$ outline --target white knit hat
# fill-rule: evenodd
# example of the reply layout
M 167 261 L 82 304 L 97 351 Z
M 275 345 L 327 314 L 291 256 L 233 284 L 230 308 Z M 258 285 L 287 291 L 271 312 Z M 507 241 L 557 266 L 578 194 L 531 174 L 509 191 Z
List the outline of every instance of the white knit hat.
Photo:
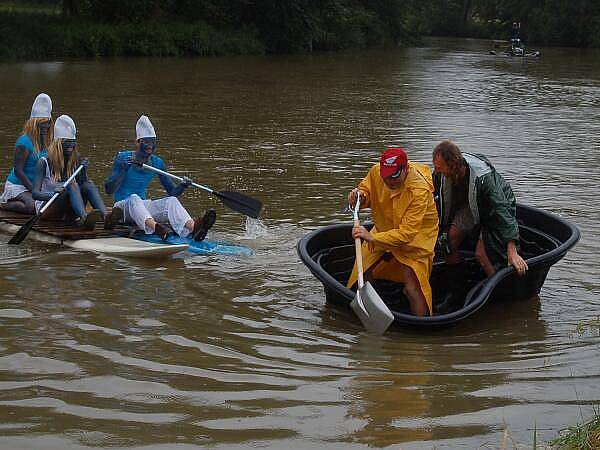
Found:
M 33 103 L 30 118 L 46 118 L 50 119 L 52 110 L 52 102 L 49 96 L 44 93 L 38 94 Z
M 76 127 L 74 122 L 70 116 L 66 115 L 61 115 L 56 121 L 54 127 L 54 139 L 76 139 Z
M 148 137 L 152 138 L 156 138 L 156 136 L 154 128 L 148 117 L 145 115 L 141 115 L 136 124 L 136 139 L 148 138 Z

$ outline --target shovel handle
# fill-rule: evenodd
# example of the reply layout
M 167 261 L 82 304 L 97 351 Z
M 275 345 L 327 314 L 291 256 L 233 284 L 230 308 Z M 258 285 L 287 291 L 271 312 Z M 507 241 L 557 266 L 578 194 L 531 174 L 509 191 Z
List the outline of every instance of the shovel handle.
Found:
M 358 281 L 358 288 L 361 289 L 364 284 L 363 270 L 362 249 L 362 243 L 360 238 L 356 238 L 355 241 L 356 261 L 357 265 Z M 360 220 L 354 220 L 354 226 L 360 226 Z

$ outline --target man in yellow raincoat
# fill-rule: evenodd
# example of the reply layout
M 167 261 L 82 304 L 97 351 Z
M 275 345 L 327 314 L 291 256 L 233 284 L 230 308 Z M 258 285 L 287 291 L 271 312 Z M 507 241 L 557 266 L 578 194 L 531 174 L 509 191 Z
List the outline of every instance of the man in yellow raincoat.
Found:
M 409 301 L 411 310 L 415 315 L 422 316 L 432 313 L 432 292 L 429 280 L 432 268 L 435 245 L 438 233 L 438 215 L 433 196 L 434 188 L 430 169 L 427 165 L 408 161 L 405 151 L 400 148 L 389 148 L 381 154 L 380 163 L 373 166 L 357 188 L 353 189 L 348 195 L 349 205 L 355 205 L 358 195 L 362 196 L 360 207 L 370 207 L 374 225 L 370 232 L 363 226 L 353 228 L 352 235 L 355 240 L 359 236 L 363 241 L 362 251 L 365 279 L 385 279 L 404 283 L 404 293 Z M 346 286 L 352 287 L 357 279 L 357 267 L 355 262 L 353 271 Z

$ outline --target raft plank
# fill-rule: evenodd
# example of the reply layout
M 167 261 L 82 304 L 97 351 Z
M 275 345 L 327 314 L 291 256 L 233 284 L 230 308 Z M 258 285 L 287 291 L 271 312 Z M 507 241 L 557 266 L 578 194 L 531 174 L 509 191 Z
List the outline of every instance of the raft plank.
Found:
M 130 227 L 123 225 L 117 225 L 113 230 L 104 230 L 102 221 L 98 221 L 93 230 L 81 230 L 72 223 L 68 223 L 57 219 L 48 219 L 46 220 L 40 220 L 34 225 L 33 229 L 61 239 L 75 240 L 80 239 L 88 239 L 128 235 L 130 231 Z M 0 221 L 14 225 L 21 226 L 27 222 L 32 216 L 4 210 L 0 210 Z

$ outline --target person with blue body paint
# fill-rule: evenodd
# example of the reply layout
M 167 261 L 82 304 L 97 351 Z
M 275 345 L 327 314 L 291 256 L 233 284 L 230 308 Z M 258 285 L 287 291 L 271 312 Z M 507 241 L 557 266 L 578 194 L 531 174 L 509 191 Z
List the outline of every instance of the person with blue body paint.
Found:
M 160 181 L 168 196 L 163 198 L 152 200 L 147 198 L 147 188 L 157 173 L 143 169 L 142 165 L 146 164 L 166 172 L 166 166 L 162 159 L 155 154 L 156 148 L 156 134 L 152 124 L 147 116 L 141 115 L 136 124 L 136 143 L 135 150 L 119 152 L 114 159 L 111 173 L 105 182 L 105 190 L 109 195 L 113 195 L 115 202 L 113 209 L 121 209 L 125 223 L 133 223 L 147 234 L 157 234 L 161 239 L 166 240 L 170 231 L 168 225 L 181 237 L 190 237 L 195 240 L 203 240 L 217 218 L 214 209 L 208 209 L 204 215 L 194 220 L 182 205 L 178 198 L 191 184 L 191 180 L 185 176 L 179 185 L 174 185 L 166 175 L 158 175 Z
M 35 201 L 36 213 L 56 192 L 61 194 L 44 213 L 43 218 L 58 218 L 68 221 L 74 220 L 76 225 L 84 229 L 93 229 L 98 219 L 104 219 L 105 228 L 112 228 L 119 219 L 112 214 L 107 214 L 106 208 L 97 188 L 87 175 L 88 160 L 81 157 L 78 151 L 75 122 L 67 115 L 61 115 L 56 121 L 54 126 L 53 137 L 46 154 L 38 160 L 36 167 L 36 174 L 32 194 Z M 65 189 L 64 182 L 81 164 L 85 167 Z M 87 203 L 91 204 L 93 210 L 88 214 L 86 207 Z
M 46 93 L 40 93 L 36 98 L 32 106 L 30 117 L 24 125 L 22 133 L 15 143 L 14 164 L 5 183 L 4 190 L 0 198 L 0 208 L 25 214 L 34 214 L 36 210 L 32 192 L 35 175 L 35 168 L 39 158 L 46 154 L 46 148 L 49 142 L 52 123 L 52 101 Z

